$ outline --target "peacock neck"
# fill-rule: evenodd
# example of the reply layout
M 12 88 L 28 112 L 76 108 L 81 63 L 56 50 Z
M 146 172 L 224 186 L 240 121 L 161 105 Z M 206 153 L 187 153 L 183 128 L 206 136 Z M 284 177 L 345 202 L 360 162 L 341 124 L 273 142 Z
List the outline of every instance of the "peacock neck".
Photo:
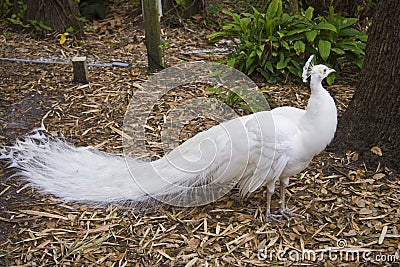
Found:
M 310 153 L 318 154 L 319 152 L 323 150 L 333 137 L 336 130 L 337 120 L 337 112 L 334 100 L 326 90 L 322 87 L 321 81 L 311 79 L 311 93 L 306 112 L 303 118 L 300 126 L 304 134 L 304 144 Z
M 310 98 L 308 102 L 306 115 L 315 120 L 319 118 L 323 119 L 330 115 L 336 115 L 336 107 L 334 102 L 332 98 L 322 85 L 321 80 L 312 78 L 310 83 L 311 93 Z

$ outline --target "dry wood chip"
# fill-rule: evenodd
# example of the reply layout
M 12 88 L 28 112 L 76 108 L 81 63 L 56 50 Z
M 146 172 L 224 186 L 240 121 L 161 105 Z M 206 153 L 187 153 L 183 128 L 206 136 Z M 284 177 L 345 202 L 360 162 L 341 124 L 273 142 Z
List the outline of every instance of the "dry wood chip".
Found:
M 43 212 L 32 210 L 19 210 L 20 212 L 25 214 L 38 216 L 42 217 L 46 217 L 51 218 L 65 220 L 69 220 L 69 218 L 67 217 L 55 214 L 52 214 L 47 212 Z
M 85 234 L 90 234 L 102 232 L 108 231 L 115 226 L 119 225 L 117 224 L 112 224 L 110 225 L 104 225 L 93 229 L 89 229 L 85 231 L 82 232 Z
M 381 233 L 378 240 L 378 244 L 382 244 L 386 236 L 388 230 L 388 226 L 386 224 L 382 229 Z

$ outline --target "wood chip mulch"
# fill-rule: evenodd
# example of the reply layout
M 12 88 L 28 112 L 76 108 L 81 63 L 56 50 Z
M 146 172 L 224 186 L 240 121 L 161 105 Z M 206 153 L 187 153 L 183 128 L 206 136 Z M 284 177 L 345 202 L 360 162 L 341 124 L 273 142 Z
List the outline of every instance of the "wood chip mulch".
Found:
M 296 212 L 306 217 L 278 223 L 265 221 L 266 197 L 261 189 L 244 200 L 236 189 L 216 202 L 202 207 L 182 208 L 168 206 L 152 207 L 111 204 L 103 206 L 80 203 L 65 203 L 36 191 L 16 177 L 1 162 L 0 175 L 0 266 L 258 266 L 399 266 L 400 248 L 400 180 L 392 171 L 379 163 L 379 157 L 373 166 L 359 160 L 357 151 L 345 151 L 342 157 L 326 151 L 315 158 L 310 166 L 296 177 L 292 177 L 286 192 L 289 207 L 296 206 Z M 52 135 L 62 137 L 79 146 L 90 145 L 107 152 L 122 153 L 122 125 L 127 105 L 140 86 L 148 77 L 142 18 L 139 11 L 132 17 L 132 1 L 122 1 L 104 21 L 92 23 L 93 30 L 86 33 L 83 40 L 77 41 L 68 40 L 66 44 L 60 45 L 56 37 L 50 37 L 45 41 L 35 40 L 32 35 L 12 32 L 0 35 L 0 57 L 61 60 L 70 60 L 73 55 L 85 55 L 94 63 L 109 63 L 115 60 L 131 63 L 129 68 L 109 68 L 89 67 L 90 85 L 77 85 L 72 83 L 72 70 L 70 65 L 40 65 L 0 61 L 0 145 L 10 144 L 43 122 Z M 182 51 L 208 48 L 207 34 L 211 32 L 201 23 L 189 23 L 180 28 L 163 27 L 163 38 L 168 39 L 170 46 L 164 50 L 167 65 L 204 59 L 217 62 L 223 54 L 187 54 Z M 258 84 L 270 97 L 269 101 L 278 106 L 288 105 L 305 108 L 309 95 L 309 89 L 298 80 L 279 85 Z M 353 93 L 357 77 L 343 71 L 343 76 L 329 89 L 336 101 L 340 114 L 344 111 Z M 148 145 L 156 158 L 163 155 L 159 142 L 159 134 L 166 103 L 172 104 L 174 97 L 165 97 L 152 114 L 149 127 L 156 130 L 148 132 Z M 187 138 L 213 123 L 205 122 L 192 124 L 183 138 Z M 175 93 L 184 97 L 188 94 L 211 96 L 200 88 L 184 89 Z M 279 194 L 274 194 L 271 210 L 278 210 Z

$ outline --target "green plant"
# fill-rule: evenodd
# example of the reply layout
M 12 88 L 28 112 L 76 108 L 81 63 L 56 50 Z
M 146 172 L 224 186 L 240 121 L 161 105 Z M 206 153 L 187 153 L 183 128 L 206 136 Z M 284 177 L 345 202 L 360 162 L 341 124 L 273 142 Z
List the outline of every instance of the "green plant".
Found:
M 272 0 L 264 14 L 253 8 L 253 13 L 245 13 L 237 14 L 225 11 L 233 20 L 223 25 L 222 31 L 209 34 L 210 40 L 217 41 L 223 38 L 228 38 L 235 42 L 234 50 L 228 55 L 227 64 L 235 67 L 249 75 L 257 71 L 268 80 L 276 81 L 286 76 L 290 73 L 301 77 L 303 61 L 311 54 L 318 55 L 324 64 L 334 67 L 338 69 L 341 63 L 345 60 L 355 63 L 360 68 L 362 64 L 367 35 L 351 27 L 358 21 L 354 18 L 346 18 L 335 13 L 331 7 L 328 17 L 319 16 L 314 18 L 312 6 L 298 15 L 290 15 L 282 12 L 282 0 Z M 328 83 L 332 83 L 334 77 L 327 79 Z
M 162 42 L 159 46 L 159 48 L 165 50 L 163 49 L 168 49 L 172 47 L 172 46 L 169 39 L 166 39 L 162 41 Z
M 12 9 L 13 5 L 13 1 L 11 0 L 2 0 L 4 1 L 0 1 L 0 16 L 4 16 L 2 15 L 6 14 Z
M 246 92 L 246 90 L 242 91 L 236 91 L 228 90 L 212 87 L 204 89 L 205 91 L 210 92 L 214 94 L 222 101 L 229 106 L 234 109 L 239 109 L 244 110 L 250 113 L 258 112 L 260 111 L 264 111 L 265 107 L 263 103 L 260 104 L 258 103 L 260 99 L 257 99 L 258 95 L 254 95 L 250 92 Z M 263 92 L 264 98 L 266 99 L 271 97 L 265 92 Z M 244 95 L 247 100 L 251 100 L 250 104 L 243 100 Z M 275 106 L 274 104 L 271 105 Z
M 207 8 L 207 13 L 212 15 L 221 12 L 224 6 L 224 4 L 222 3 L 218 3 L 220 4 L 214 5 L 210 4 Z
M 204 89 L 208 92 L 211 92 L 217 95 L 222 101 L 228 105 L 233 108 L 241 108 L 246 110 L 251 111 L 250 108 L 243 100 L 238 94 L 232 91 L 223 90 L 218 88 L 210 87 L 212 88 L 208 88 Z
M 175 0 L 175 1 L 178 5 L 179 6 L 184 9 L 186 7 L 186 3 L 185 0 Z
M 85 22 L 84 25 L 85 32 L 86 31 L 91 32 L 95 32 L 95 30 L 89 23 Z
M 52 28 L 46 25 L 41 21 L 33 20 L 27 20 L 24 24 L 24 19 L 27 8 L 27 6 L 25 2 L 21 0 L 20 0 L 15 3 L 18 5 L 18 13 L 16 13 L 12 14 L 10 18 L 7 18 L 12 24 L 21 26 L 21 27 L 25 28 L 29 28 L 33 27 L 37 30 L 48 30 L 48 31 L 52 30 Z
M 41 21 L 33 20 L 27 20 L 28 24 L 28 25 L 32 26 L 37 30 L 44 30 L 51 31 L 52 29 L 52 28 L 48 26 Z
M 18 13 L 16 13 L 12 14 L 10 18 L 7 18 L 8 20 L 9 21 L 15 25 L 19 25 L 23 27 L 24 28 L 26 28 L 31 27 L 27 24 L 24 24 L 21 19 L 24 17 L 27 9 L 27 5 L 21 0 L 20 0 L 15 3 L 18 5 Z

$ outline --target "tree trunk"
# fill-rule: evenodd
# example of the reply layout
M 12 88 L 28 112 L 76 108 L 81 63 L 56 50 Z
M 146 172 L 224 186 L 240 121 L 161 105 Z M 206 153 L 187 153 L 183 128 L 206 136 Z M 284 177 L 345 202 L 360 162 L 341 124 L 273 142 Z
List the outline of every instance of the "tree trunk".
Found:
M 161 28 L 159 19 L 158 2 L 157 0 L 143 0 L 143 9 L 145 24 L 145 39 L 147 51 L 148 63 L 148 68 L 149 72 L 155 72 L 160 70 L 163 68 L 162 63 L 162 53 L 160 45 L 161 43 L 160 36 L 161 38 Z
M 165 15 L 169 17 L 169 19 L 174 16 L 183 17 L 181 18 L 187 19 L 197 14 L 202 13 L 205 11 L 205 0 L 186 0 L 180 1 L 179 5 L 176 0 L 164 0 L 163 2 L 163 6 L 165 13 Z
M 299 1 L 297 0 L 289 0 L 290 12 L 291 15 L 295 15 L 299 13 Z
M 185 8 L 183 12 L 183 18 L 189 18 L 205 10 L 205 5 L 204 0 L 185 0 Z
M 59 33 L 64 33 L 67 28 L 72 27 L 76 36 L 80 36 L 82 33 L 82 24 L 79 20 L 80 15 L 78 5 L 76 0 L 26 0 L 22 1 L 26 4 L 26 10 L 23 19 L 25 24 L 30 20 L 38 22 L 42 22 L 44 25 L 48 26 L 53 30 Z M 14 0 L 14 13 L 18 13 L 22 7 L 17 3 L 20 1 Z
M 332 147 L 342 151 L 346 149 L 357 151 L 370 153 L 370 149 L 375 146 L 380 147 L 383 153 L 384 161 L 398 170 L 400 170 L 400 57 L 400 1 L 396 0 L 377 1 L 378 2 L 366 49 L 366 54 L 359 84 L 351 101 L 348 108 L 343 116 L 339 121 L 338 129 Z

